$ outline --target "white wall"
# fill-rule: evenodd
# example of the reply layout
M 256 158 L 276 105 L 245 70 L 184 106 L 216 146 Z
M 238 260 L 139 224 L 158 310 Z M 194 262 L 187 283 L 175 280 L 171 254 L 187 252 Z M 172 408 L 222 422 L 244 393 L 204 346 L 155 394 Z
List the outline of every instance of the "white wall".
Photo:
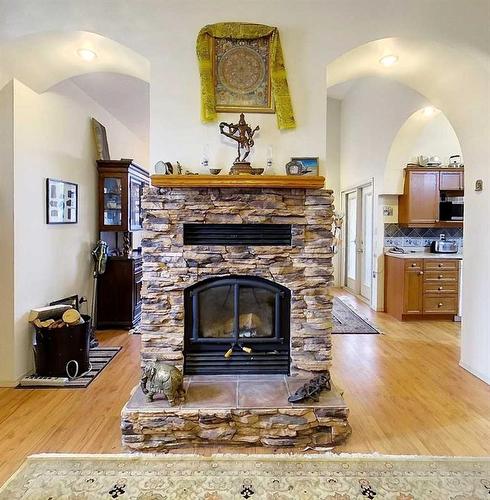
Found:
M 327 98 L 326 135 L 326 161 L 324 173 L 326 177 L 326 185 L 334 191 L 334 204 L 336 212 L 341 212 L 340 185 L 340 148 L 341 144 L 340 135 L 341 109 L 341 101 L 333 98 Z M 340 255 L 338 254 L 333 258 L 334 272 L 334 285 L 337 286 L 340 284 Z
M 409 117 L 399 130 L 391 146 L 388 156 L 384 179 L 384 192 L 389 193 L 396 193 L 401 194 L 403 190 L 403 177 L 400 170 L 407 162 L 416 163 L 419 155 L 428 156 L 439 156 L 444 165 L 448 165 L 449 157 L 457 154 L 461 155 L 461 147 L 454 130 L 445 115 L 439 111 L 429 117 L 424 114 L 423 110 L 419 110 Z
M 71 82 L 67 80 L 47 93 L 38 94 L 20 82 L 14 80 L 14 184 L 15 256 L 14 267 L 15 285 L 6 290 L 14 304 L 13 317 L 14 346 L 10 356 L 14 363 L 2 378 L 3 382 L 13 382 L 32 369 L 31 327 L 27 323 L 27 314 L 31 308 L 44 305 L 51 301 L 73 294 L 91 297 L 91 277 L 92 261 L 90 253 L 97 238 L 97 214 L 95 150 L 90 120 L 92 116 L 106 125 L 112 157 L 141 157 L 145 160 L 145 152 L 143 143 Z M 45 217 L 45 182 L 48 177 L 77 183 L 79 187 L 79 206 L 78 223 L 71 225 L 47 225 Z
M 202 126 L 199 121 L 199 82 L 195 49 L 195 38 L 200 28 L 206 24 L 227 20 L 256 22 L 279 26 L 299 129 L 281 133 L 275 128 L 273 116 L 249 115 L 250 122 L 261 124 L 262 134 L 258 140 L 257 163 L 261 162 L 267 143 L 277 144 L 277 166 L 290 156 L 297 154 L 319 154 L 324 168 L 326 143 L 325 132 L 325 66 L 341 55 L 370 41 L 395 36 L 417 41 L 400 58 L 400 77 L 446 113 L 460 139 L 465 157 L 468 186 L 473 186 L 475 179 L 482 178 L 488 184 L 489 133 L 488 86 L 488 55 L 490 43 L 488 25 L 488 1 L 446 2 L 375 0 L 329 0 L 248 0 L 241 11 L 227 0 L 170 0 L 163 2 L 151 0 L 142 9 L 141 2 L 133 0 L 87 0 L 82 3 L 78 0 L 44 0 L 41 6 L 38 0 L 0 0 L 0 8 L 7 23 L 0 27 L 0 42 L 39 31 L 86 29 L 124 43 L 145 56 L 151 62 L 151 161 L 181 159 L 186 166 L 195 168 L 199 164 L 203 143 L 212 144 L 213 160 L 219 166 L 227 166 L 233 158 L 232 149 L 219 143 L 216 125 Z M 468 256 L 464 279 L 466 319 L 463 323 L 463 363 L 475 373 L 483 373 L 490 381 L 490 307 L 488 289 L 490 266 L 484 249 L 490 247 L 490 232 L 481 237 L 481 215 L 490 213 L 490 198 L 487 191 L 476 193 L 466 190 L 465 252 Z M 431 41 L 458 52 L 461 48 L 472 54 L 458 58 L 446 51 L 446 55 L 438 53 Z M 379 69 L 378 53 L 366 61 Z M 219 118 L 229 120 L 232 115 L 225 115 Z M 412 63 L 409 68 L 403 61 Z
M 393 142 L 398 132 L 407 119 L 417 110 L 428 104 L 426 100 L 416 92 L 403 85 L 386 78 L 374 77 L 368 77 L 359 80 L 353 85 L 342 101 L 341 130 L 341 188 L 344 190 L 373 178 L 377 195 L 385 193 L 384 178 L 388 155 Z M 401 176 L 403 165 L 399 165 L 399 171 Z
M 341 143 L 340 166 L 340 186 L 343 191 L 373 180 L 374 184 L 373 206 L 373 268 L 374 276 L 372 284 L 372 307 L 377 310 L 383 310 L 384 270 L 383 244 L 384 226 L 382 207 L 385 201 L 379 197 L 385 193 L 384 179 L 387 159 L 393 141 L 404 122 L 418 109 L 426 105 L 427 101 L 414 91 L 398 83 L 385 78 L 368 77 L 356 81 L 349 90 L 341 103 Z M 403 166 L 398 167 L 398 174 L 401 178 Z
M 14 301 L 12 292 L 14 284 L 14 246 L 13 242 L 14 226 L 13 201 L 14 192 L 13 145 L 13 82 L 9 82 L 0 92 L 0 159 L 1 164 L 0 175 L 0 283 L 1 290 L 0 311 L 0 385 L 9 379 L 14 367 L 14 357 L 5 354 L 14 352 L 13 321 Z

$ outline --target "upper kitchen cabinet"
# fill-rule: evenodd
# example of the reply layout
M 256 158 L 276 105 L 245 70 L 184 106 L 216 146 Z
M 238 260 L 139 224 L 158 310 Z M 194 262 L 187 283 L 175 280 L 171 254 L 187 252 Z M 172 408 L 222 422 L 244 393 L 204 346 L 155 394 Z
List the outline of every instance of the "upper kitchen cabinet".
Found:
M 439 175 L 440 175 L 440 191 L 460 191 L 464 190 L 464 172 L 459 169 L 456 171 L 441 171 Z
M 411 227 L 462 227 L 462 221 L 451 220 L 451 216 L 446 220 L 442 220 L 440 215 L 441 201 L 446 200 L 446 192 L 458 192 L 462 195 L 464 176 L 463 168 L 453 169 L 418 167 L 407 167 L 405 171 L 404 192 L 399 198 L 399 224 Z
M 439 207 L 439 172 L 433 171 L 406 169 L 406 173 L 404 187 L 404 193 L 399 200 L 399 223 L 404 224 L 433 224 L 438 221 Z
M 127 232 L 142 230 L 141 209 L 141 199 L 143 187 L 149 185 L 149 176 L 148 172 L 130 160 L 98 160 L 97 164 L 99 175 L 99 231 L 107 231 L 112 232 L 116 231 Z

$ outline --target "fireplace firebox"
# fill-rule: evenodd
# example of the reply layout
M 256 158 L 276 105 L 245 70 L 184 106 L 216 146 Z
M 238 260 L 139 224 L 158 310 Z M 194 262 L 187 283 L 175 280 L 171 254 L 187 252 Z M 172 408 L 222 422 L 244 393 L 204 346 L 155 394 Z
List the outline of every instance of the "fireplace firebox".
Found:
M 202 374 L 289 374 L 290 366 L 290 305 L 291 293 L 288 288 L 263 278 L 250 276 L 230 275 L 206 279 L 184 290 L 185 315 L 184 340 L 184 373 L 189 375 Z

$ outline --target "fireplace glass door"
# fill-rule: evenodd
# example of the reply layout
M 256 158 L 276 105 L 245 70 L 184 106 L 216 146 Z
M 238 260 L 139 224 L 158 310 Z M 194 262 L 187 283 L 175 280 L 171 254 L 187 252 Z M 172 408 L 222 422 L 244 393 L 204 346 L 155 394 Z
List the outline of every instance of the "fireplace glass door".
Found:
M 262 278 L 236 276 L 206 280 L 186 290 L 185 297 L 185 330 L 184 369 L 187 374 L 256 373 L 289 373 L 289 339 L 290 291 L 286 288 Z

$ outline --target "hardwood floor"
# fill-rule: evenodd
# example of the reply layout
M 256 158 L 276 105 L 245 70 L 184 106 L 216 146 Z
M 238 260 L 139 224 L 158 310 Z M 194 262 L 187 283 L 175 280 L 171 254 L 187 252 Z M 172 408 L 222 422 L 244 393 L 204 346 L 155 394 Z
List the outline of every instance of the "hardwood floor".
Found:
M 400 322 L 383 313 L 374 313 L 368 306 L 345 291 L 333 290 L 335 295 L 340 296 L 382 331 L 382 335 L 333 335 L 334 359 L 332 374 L 334 382 L 345 390 L 344 396 L 351 409 L 350 422 L 354 431 L 348 442 L 335 450 L 345 452 L 490 456 L 490 387 L 458 366 L 459 352 L 459 324 L 450 322 Z M 107 331 L 99 334 L 102 345 L 121 345 L 123 349 L 94 382 L 86 389 L 44 389 L 34 390 L 0 389 L 0 485 L 8 478 L 29 454 L 44 452 L 121 453 L 119 425 L 121 409 L 129 397 L 130 390 L 139 382 L 139 337 L 116 331 Z M 208 454 L 214 451 L 241 451 L 221 448 L 185 450 Z M 241 449 L 252 452 L 273 452 L 267 449 Z

